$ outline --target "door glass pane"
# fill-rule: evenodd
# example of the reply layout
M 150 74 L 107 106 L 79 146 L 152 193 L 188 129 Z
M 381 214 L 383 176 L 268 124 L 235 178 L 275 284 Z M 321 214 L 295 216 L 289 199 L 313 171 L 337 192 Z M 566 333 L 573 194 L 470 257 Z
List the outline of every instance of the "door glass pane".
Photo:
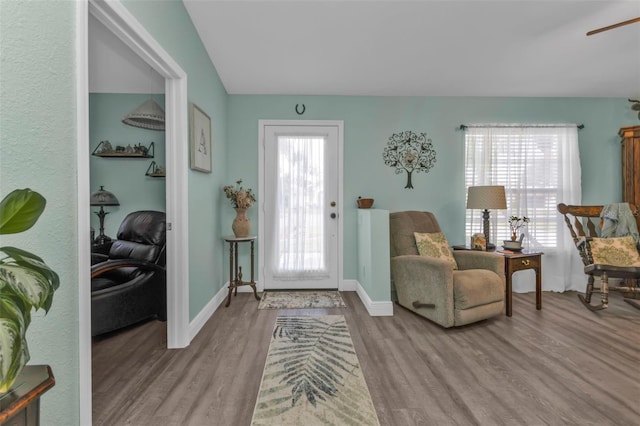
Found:
M 277 136 L 277 198 L 275 220 L 276 237 L 274 255 L 274 275 L 281 279 L 304 279 L 325 278 L 328 274 L 325 257 L 325 184 L 325 138 L 314 136 Z

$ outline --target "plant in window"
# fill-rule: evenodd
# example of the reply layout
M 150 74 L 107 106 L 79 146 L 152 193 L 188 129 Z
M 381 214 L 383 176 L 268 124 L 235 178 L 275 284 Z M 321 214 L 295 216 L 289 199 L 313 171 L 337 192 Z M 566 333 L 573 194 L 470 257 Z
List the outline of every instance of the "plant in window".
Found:
M 517 233 L 521 229 L 526 226 L 530 219 L 525 216 L 520 217 L 513 215 L 508 220 L 511 232 L 511 240 L 516 241 L 518 237 Z

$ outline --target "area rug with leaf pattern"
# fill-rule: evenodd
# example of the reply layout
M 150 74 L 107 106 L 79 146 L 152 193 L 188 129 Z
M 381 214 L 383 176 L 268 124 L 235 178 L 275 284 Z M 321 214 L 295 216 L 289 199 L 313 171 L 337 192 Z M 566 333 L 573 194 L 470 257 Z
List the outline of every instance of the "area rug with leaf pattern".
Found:
M 253 415 L 252 425 L 302 425 L 306 426 L 321 425 L 380 425 L 358 361 L 345 318 L 341 315 L 325 316 L 282 316 L 277 318 L 269 348 L 260 388 Z
M 339 292 L 337 291 L 265 291 L 263 294 L 257 309 L 297 309 L 320 308 L 338 308 L 346 306 Z

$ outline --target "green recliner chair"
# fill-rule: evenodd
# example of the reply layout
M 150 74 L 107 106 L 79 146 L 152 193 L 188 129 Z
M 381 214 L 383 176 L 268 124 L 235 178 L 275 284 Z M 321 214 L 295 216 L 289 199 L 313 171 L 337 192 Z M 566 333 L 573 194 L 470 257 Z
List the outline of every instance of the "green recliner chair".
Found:
M 504 259 L 498 255 L 481 251 L 463 250 L 452 251 L 455 262 L 439 258 L 420 255 L 414 233 L 427 234 L 442 233 L 434 214 L 429 212 L 405 211 L 390 213 L 390 241 L 391 271 L 399 305 L 404 307 L 444 327 L 460 326 L 489 318 L 504 312 L 505 286 Z

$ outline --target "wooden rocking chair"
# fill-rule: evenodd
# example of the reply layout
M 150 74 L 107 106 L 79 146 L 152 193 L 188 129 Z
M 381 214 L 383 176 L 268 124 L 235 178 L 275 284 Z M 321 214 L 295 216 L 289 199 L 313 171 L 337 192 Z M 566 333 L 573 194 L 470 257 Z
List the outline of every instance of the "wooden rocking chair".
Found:
M 563 215 L 577 249 L 584 264 L 584 272 L 589 276 L 585 295 L 579 294 L 579 298 L 586 307 L 592 311 L 602 310 L 608 308 L 608 291 L 619 291 L 625 293 L 624 300 L 636 308 L 640 309 L 640 303 L 632 298 L 640 294 L 640 267 L 625 267 L 594 263 L 591 248 L 591 240 L 600 236 L 601 222 L 600 215 L 604 206 L 577 206 L 560 203 L 557 207 L 558 211 Z M 619 278 L 625 280 L 625 286 L 608 287 L 608 278 Z M 601 292 L 601 303 L 597 305 L 591 305 L 591 297 L 594 292 Z M 599 290 L 594 287 L 595 276 L 600 276 L 601 286 Z M 634 216 L 638 217 L 639 213 L 637 206 L 629 205 Z

